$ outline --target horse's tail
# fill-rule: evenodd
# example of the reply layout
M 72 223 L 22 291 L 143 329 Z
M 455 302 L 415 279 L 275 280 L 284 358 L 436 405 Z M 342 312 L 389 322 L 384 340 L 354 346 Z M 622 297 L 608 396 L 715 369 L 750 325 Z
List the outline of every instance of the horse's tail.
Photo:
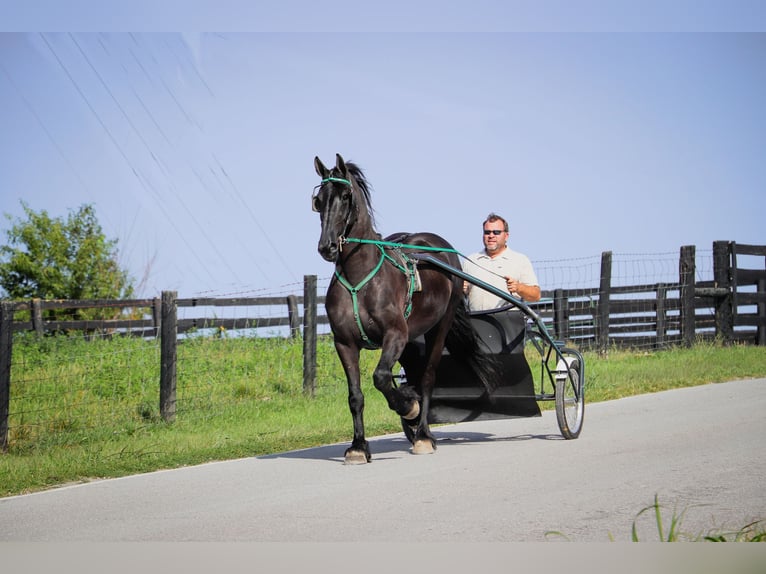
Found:
M 458 361 L 467 365 L 479 379 L 490 393 L 499 386 L 501 379 L 501 366 L 494 356 L 483 351 L 477 334 L 471 323 L 470 318 L 464 299 L 462 297 L 458 304 L 452 326 L 446 338 L 445 345 L 451 356 Z

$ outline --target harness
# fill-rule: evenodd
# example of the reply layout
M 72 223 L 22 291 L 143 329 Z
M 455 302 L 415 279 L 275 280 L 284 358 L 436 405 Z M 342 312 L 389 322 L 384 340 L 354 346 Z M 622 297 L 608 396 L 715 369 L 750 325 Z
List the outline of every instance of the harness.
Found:
M 362 339 L 367 347 L 373 350 L 381 346 L 372 341 L 366 333 L 360 317 L 358 301 L 358 293 L 380 270 L 386 260 L 407 277 L 408 284 L 407 299 L 403 313 L 406 320 L 412 312 L 412 294 L 419 289 L 419 279 L 417 275 L 416 262 L 404 254 L 399 247 L 394 247 L 396 255 L 400 258 L 401 263 L 387 253 L 383 243 L 388 243 L 372 240 L 366 240 L 351 238 L 345 238 L 343 242 L 371 243 L 377 246 L 381 254 L 377 264 L 355 287 L 336 269 L 335 276 L 340 283 L 348 290 L 352 297 L 353 313 Z
M 402 250 L 403 248 L 416 249 L 420 251 L 450 252 L 460 254 L 457 250 L 446 248 L 406 244 L 387 241 L 353 238 L 341 238 L 341 244 L 349 243 L 370 244 L 377 246 L 381 253 L 377 265 L 355 287 L 336 269 L 335 276 L 338 280 L 350 293 L 352 298 L 353 312 L 362 339 L 368 348 L 375 349 L 381 347 L 368 337 L 361 321 L 357 294 L 381 269 L 386 260 L 407 277 L 408 285 L 407 299 L 404 310 L 404 319 L 408 318 L 412 310 L 412 298 L 414 293 L 421 290 L 420 280 L 417 269 L 417 262 L 405 254 Z M 386 248 L 392 249 L 394 253 L 400 258 L 401 263 L 386 252 Z

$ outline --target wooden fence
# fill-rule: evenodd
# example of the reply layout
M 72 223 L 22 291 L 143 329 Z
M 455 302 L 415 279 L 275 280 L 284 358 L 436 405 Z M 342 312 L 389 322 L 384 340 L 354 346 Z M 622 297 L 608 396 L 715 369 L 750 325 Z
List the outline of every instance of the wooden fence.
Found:
M 584 289 L 555 289 L 543 291 L 541 302 L 532 305 L 556 338 L 585 350 L 592 349 L 605 353 L 611 346 L 659 349 L 674 345 L 690 346 L 698 339 L 718 339 L 725 343 L 766 344 L 766 246 L 745 245 L 727 241 L 716 241 L 713 246 L 713 280 L 696 281 L 695 246 L 685 246 L 680 249 L 678 282 L 626 286 L 612 285 L 612 252 L 602 253 L 599 285 Z M 14 331 L 34 331 L 41 336 L 51 332 L 74 331 L 122 336 L 159 337 L 161 361 L 160 378 L 160 412 L 165 421 L 175 418 L 176 384 L 176 351 L 180 336 L 203 329 L 234 331 L 244 329 L 283 328 L 293 337 L 303 336 L 303 389 L 313 395 L 316 375 L 316 344 L 319 325 L 328 323 L 327 317 L 316 312 L 323 299 L 317 292 L 317 276 L 306 276 L 302 296 L 230 298 L 178 298 L 176 292 L 163 292 L 160 298 L 112 301 L 57 301 L 37 300 L 17 302 L 0 301 L 0 449 L 6 449 L 9 401 L 11 389 L 11 357 Z M 287 313 L 281 317 L 178 318 L 178 308 L 241 307 L 252 309 L 260 306 L 283 306 Z M 114 309 L 113 319 L 82 318 L 76 310 Z M 757 269 L 740 267 L 738 261 L 744 256 L 760 257 Z M 75 314 L 69 318 L 62 318 L 63 309 Z
M 678 282 L 623 286 L 612 286 L 612 252 L 602 254 L 599 286 L 588 289 L 565 289 L 543 290 L 541 303 L 532 305 L 550 327 L 557 338 L 584 349 L 608 350 L 609 346 L 659 349 L 674 345 L 691 346 L 697 339 L 717 339 L 726 344 L 737 342 L 761 345 L 766 344 L 766 246 L 747 245 L 718 240 L 713 246 L 713 280 L 696 281 L 695 246 L 685 246 L 680 249 Z M 760 257 L 760 267 L 756 269 L 740 267 L 738 261 L 743 255 Z

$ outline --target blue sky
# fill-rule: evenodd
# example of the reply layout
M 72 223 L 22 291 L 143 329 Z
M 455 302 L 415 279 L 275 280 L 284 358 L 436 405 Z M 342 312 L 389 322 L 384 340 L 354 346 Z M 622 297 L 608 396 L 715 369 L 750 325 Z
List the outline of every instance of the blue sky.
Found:
M 286 12 L 272 13 L 271 29 L 262 18 L 248 32 L 230 17 L 227 26 L 216 22 L 215 12 L 174 28 L 162 19 L 134 21 L 143 3 L 116 30 L 93 13 L 78 21 L 71 13 L 55 27 L 21 11 L 0 36 L 0 213 L 21 214 L 20 199 L 57 217 L 92 202 L 107 235 L 119 240 L 121 261 L 138 281 L 149 270 L 141 296 L 175 288 L 181 296 L 267 289 L 300 282 L 305 273 L 328 277 L 333 268 L 315 252 L 320 225 L 308 202 L 318 179 L 312 167 L 315 154 L 332 164 L 336 152 L 361 165 L 372 184 L 379 232 L 430 230 L 443 235 L 465 254 L 481 248 L 481 220 L 492 210 L 511 221 L 510 245 L 538 261 L 595 256 L 606 250 L 622 253 L 677 252 L 682 244 L 708 250 L 716 239 L 765 244 L 766 177 L 766 34 L 719 31 L 764 29 L 764 10 L 752 2 L 733 3 L 736 18 L 718 18 L 711 2 L 688 34 L 682 22 L 650 25 L 624 11 L 623 19 L 573 27 L 566 33 L 564 17 L 524 16 L 533 31 L 520 31 L 469 15 L 447 9 L 430 31 L 413 19 L 398 27 L 374 13 L 358 21 L 385 23 L 369 33 L 345 33 L 335 17 L 322 27 L 302 14 L 291 32 Z M 70 27 L 91 33 L 37 33 Z M 156 27 L 194 31 L 153 34 Z M 255 7 L 247 17 L 264 16 Z

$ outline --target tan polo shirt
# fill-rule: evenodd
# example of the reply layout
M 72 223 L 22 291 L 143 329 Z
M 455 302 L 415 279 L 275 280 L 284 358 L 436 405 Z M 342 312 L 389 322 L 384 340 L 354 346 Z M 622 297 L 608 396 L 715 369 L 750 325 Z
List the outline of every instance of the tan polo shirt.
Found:
M 531 262 L 526 255 L 507 248 L 493 259 L 483 251 L 470 255 L 467 260 L 463 262 L 463 271 L 507 293 L 506 281 L 503 277 L 510 276 L 524 284 L 538 286 L 538 281 Z M 473 284 L 469 284 L 468 298 L 469 308 L 472 311 L 487 310 L 508 305 L 507 301 Z M 510 293 L 514 298 L 521 299 L 518 293 Z

